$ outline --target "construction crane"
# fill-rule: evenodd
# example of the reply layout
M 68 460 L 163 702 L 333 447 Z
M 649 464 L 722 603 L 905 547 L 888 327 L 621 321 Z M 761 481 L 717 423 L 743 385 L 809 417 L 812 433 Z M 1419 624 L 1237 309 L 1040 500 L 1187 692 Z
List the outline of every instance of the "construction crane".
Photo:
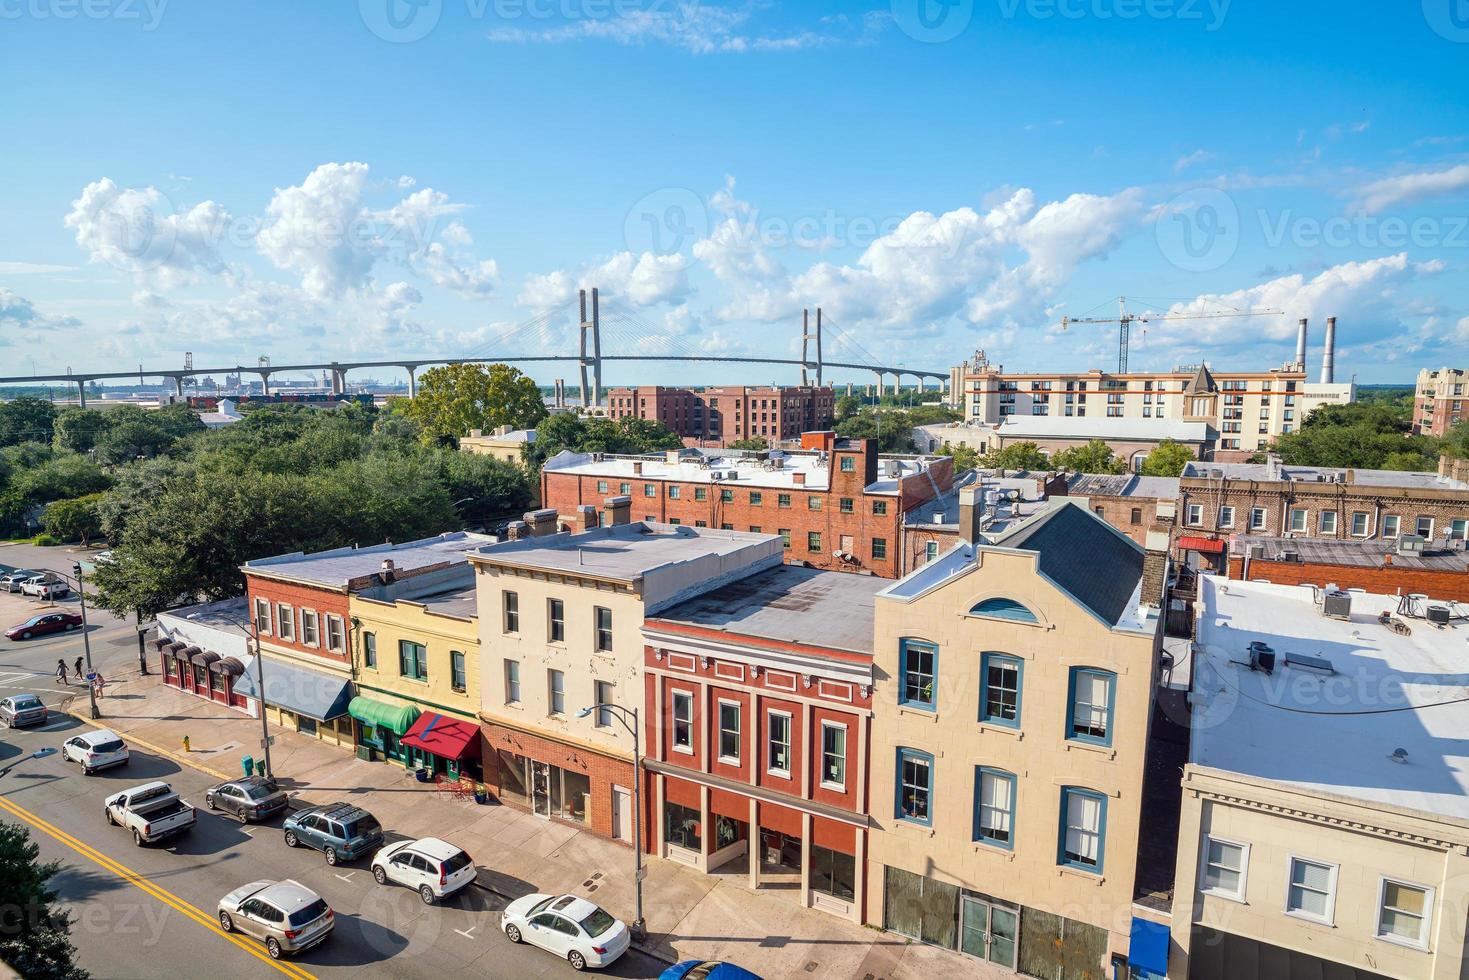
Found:
M 1060 326 L 1064 331 L 1072 323 L 1117 323 L 1119 327 L 1119 374 L 1128 373 L 1129 333 L 1133 322 L 1145 323 L 1156 320 L 1204 319 L 1266 315 L 1281 315 L 1284 311 L 1275 309 L 1229 310 L 1203 313 L 1163 314 L 1149 312 L 1131 313 L 1127 310 L 1125 297 L 1119 297 L 1119 318 L 1076 318 L 1063 316 Z

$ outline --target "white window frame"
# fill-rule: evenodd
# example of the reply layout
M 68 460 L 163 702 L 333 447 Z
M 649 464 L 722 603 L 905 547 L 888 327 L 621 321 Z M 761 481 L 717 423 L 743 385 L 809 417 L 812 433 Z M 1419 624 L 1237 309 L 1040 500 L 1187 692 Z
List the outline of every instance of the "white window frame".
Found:
M 1382 527 L 1381 534 L 1385 538 L 1391 538 L 1395 539 L 1401 535 L 1401 516 L 1396 514 L 1383 514 L 1381 520 Z M 1392 529 L 1390 533 L 1388 529 L 1389 525 Z
M 1234 506 L 1228 505 L 1223 505 L 1219 508 L 1218 525 L 1221 529 L 1230 529 L 1234 528 L 1235 516 L 1236 510 Z
M 548 668 L 547 673 L 548 714 L 554 716 L 565 715 L 565 672 L 555 668 Z M 560 700 L 560 708 L 557 707 L 558 696 Z
M 326 648 L 330 651 L 342 653 L 345 649 L 345 625 L 341 616 L 329 614 L 325 617 L 326 625 Z
M 521 703 L 521 682 L 519 674 L 520 662 L 516 660 L 507 658 L 503 662 L 503 675 L 505 687 L 505 704 L 510 705 L 517 705 Z
M 1351 536 L 1361 538 L 1367 538 L 1371 536 L 1372 529 L 1371 524 L 1371 516 L 1370 512 L 1362 511 L 1353 511 L 1350 516 L 1349 532 Z M 1360 532 L 1355 528 L 1358 517 L 1362 518 L 1363 528 Z
M 1218 897 L 1244 904 L 1248 880 L 1251 844 L 1207 834 L 1203 838 L 1203 847 L 1201 848 L 1198 874 L 1199 890 L 1202 894 Z M 1221 888 L 1206 886 L 1209 864 L 1209 846 L 1211 842 L 1241 848 L 1241 862 L 1238 891 L 1232 892 Z
M 717 731 L 718 743 L 716 747 L 718 760 L 722 763 L 736 766 L 741 765 L 743 736 L 743 712 L 741 702 L 722 698 L 717 700 Z M 733 708 L 735 713 L 735 725 L 732 731 L 735 737 L 735 755 L 724 754 L 724 739 L 726 732 L 724 721 L 725 708 Z
M 1252 507 L 1250 512 L 1249 525 L 1249 530 L 1263 530 L 1267 528 L 1268 524 L 1268 512 L 1266 508 L 1260 507 Z M 1256 521 L 1257 514 L 1259 519 Z
M 1200 526 L 1202 523 L 1202 504 L 1196 503 L 1188 503 L 1186 510 L 1186 524 L 1189 526 Z
M 1339 865 L 1332 862 L 1290 854 L 1287 863 L 1287 871 L 1284 895 L 1284 910 L 1287 915 L 1307 921 L 1331 927 L 1335 926 L 1334 918 L 1337 892 Z M 1291 908 L 1291 890 L 1293 886 L 1293 870 L 1297 862 L 1330 868 L 1330 876 L 1327 894 L 1327 910 L 1325 917 L 1319 917 L 1307 911 Z
M 295 610 L 292 605 L 285 603 L 277 603 L 277 615 L 276 622 L 278 631 L 276 635 L 284 641 L 295 643 Z
M 269 599 L 262 597 L 255 598 L 255 624 L 257 632 L 261 635 L 272 635 L 272 605 Z
M 1287 515 L 1287 519 L 1288 523 L 1287 530 L 1294 533 L 1309 533 L 1310 513 L 1309 508 L 1290 508 Z M 1300 525 L 1297 527 L 1296 516 L 1297 514 L 1301 515 Z
M 1318 515 L 1318 523 L 1319 533 L 1325 535 L 1330 534 L 1335 535 L 1338 530 L 1337 511 L 1333 509 L 1322 509 Z M 1331 526 L 1328 528 L 1328 522 Z
M 821 726 L 818 763 L 819 767 L 820 785 L 824 788 L 845 793 L 847 788 L 847 770 L 849 739 L 849 732 L 848 725 L 844 723 L 822 720 Z M 841 758 L 842 766 L 843 781 L 839 783 L 830 781 L 826 777 L 826 733 L 828 729 L 839 730 L 843 733 Z
M 320 648 L 320 622 L 319 615 L 316 610 L 304 608 L 300 610 L 301 640 L 302 645 L 314 648 Z
M 1436 526 L 1436 521 L 1433 517 L 1422 516 L 1415 519 L 1414 533 L 1420 535 L 1426 539 L 1431 540 Z M 1419 529 L 1425 519 L 1428 523 L 1428 530 L 1426 534 L 1422 533 Z
M 694 692 L 673 689 L 670 693 L 670 746 L 673 751 L 689 755 L 694 755 Z M 687 726 L 688 745 L 680 745 L 678 739 L 679 728 L 681 724 Z M 680 718 L 679 706 L 682 701 L 687 707 L 687 718 Z
M 615 682 L 599 679 L 594 681 L 594 699 L 596 704 L 615 704 Z M 594 714 L 594 728 L 611 728 L 613 723 L 613 712 L 612 708 L 598 707 Z
M 1380 876 L 1374 928 L 1375 938 L 1382 941 L 1423 951 L 1428 951 L 1434 910 L 1435 888 L 1398 877 Z M 1420 939 L 1416 941 L 1385 932 L 1382 927 L 1382 915 L 1384 908 L 1386 888 L 1389 883 L 1396 884 L 1424 892 L 1425 900 Z
M 781 710 L 769 709 L 767 713 L 766 764 L 766 772 L 771 775 L 786 779 L 792 779 L 793 760 L 792 755 L 793 729 L 793 716 L 791 712 Z M 783 744 L 785 748 L 787 766 L 784 770 L 770 765 L 771 747 L 775 744 Z M 775 716 L 784 719 L 786 735 L 785 740 L 781 743 L 777 743 L 773 738 L 773 727 L 771 721 Z

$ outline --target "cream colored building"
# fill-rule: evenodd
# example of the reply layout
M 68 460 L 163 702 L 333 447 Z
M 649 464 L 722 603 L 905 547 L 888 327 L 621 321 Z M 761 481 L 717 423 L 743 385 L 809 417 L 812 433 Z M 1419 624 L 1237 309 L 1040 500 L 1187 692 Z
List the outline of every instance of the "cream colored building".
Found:
M 868 867 L 868 921 L 921 941 L 957 949 L 1011 970 L 1068 980 L 1109 975 L 1114 956 L 1127 960 L 1144 771 L 1160 636 L 1158 606 L 1167 561 L 1161 551 L 1148 553 L 1076 502 L 1058 502 L 990 544 L 963 543 L 878 594 L 876 603 L 874 716 L 870 779 L 873 826 Z
M 1380 610 L 1396 608 L 1396 598 L 1350 592 L 1350 618 L 1325 617 L 1312 588 L 1205 578 L 1200 583 L 1190 758 L 1183 776 L 1183 798 L 1173 912 L 1173 976 L 1205 978 L 1263 977 L 1440 980 L 1465 976 L 1465 928 L 1469 897 L 1469 703 L 1464 701 L 1463 632 L 1409 620 L 1411 633 L 1403 636 L 1376 621 Z
M 579 516 L 580 531 L 556 533 L 556 511 L 544 510 L 528 515 L 526 525 L 512 525 L 513 540 L 471 554 L 476 575 L 481 645 L 480 715 L 485 742 L 484 779 L 504 799 L 523 805 L 538 815 L 571 820 L 618 839 L 632 842 L 632 738 L 612 711 L 580 712 L 600 702 L 635 710 L 643 704 L 643 616 L 744 576 L 782 564 L 783 550 L 779 536 L 628 521 L 630 499 L 610 498 L 603 527 L 589 506 Z
M 471 430 L 469 435 L 460 439 L 459 447 L 461 451 L 490 456 L 515 465 L 521 465 L 521 450 L 524 445 L 536 442 L 536 429 L 514 429 L 510 426 L 504 425 L 497 428 L 486 434 L 480 430 Z

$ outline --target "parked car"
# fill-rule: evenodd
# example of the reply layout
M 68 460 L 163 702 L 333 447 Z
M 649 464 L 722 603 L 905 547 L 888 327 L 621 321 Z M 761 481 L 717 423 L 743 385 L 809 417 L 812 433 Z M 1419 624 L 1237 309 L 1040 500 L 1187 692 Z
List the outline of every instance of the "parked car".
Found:
M 103 550 L 95 554 L 91 560 L 94 565 L 100 565 L 110 563 L 115 560 L 110 550 Z
M 117 733 L 104 729 L 76 735 L 64 742 L 62 748 L 62 756 L 65 761 L 80 763 L 84 774 L 89 776 L 101 769 L 124 765 L 129 762 L 130 755 L 128 747 Z
M 299 953 L 324 941 L 334 928 L 334 913 L 323 898 L 310 889 L 293 880 L 274 882 L 263 880 L 245 885 L 233 891 L 220 900 L 217 911 L 220 926 L 225 933 L 237 931 L 264 940 L 269 955 L 276 960 L 286 953 Z
M 39 574 L 36 570 L 16 568 L 0 577 L 0 590 L 12 593 L 20 592 L 23 582 Z
M 6 630 L 4 635 L 10 640 L 28 640 L 34 637 L 61 632 L 68 632 L 82 627 L 82 619 L 80 615 L 68 612 L 52 612 L 38 614 L 17 625 Z
M 70 594 L 70 587 L 63 581 L 35 577 L 22 584 L 22 593 L 40 599 L 50 599 L 63 598 Z
M 579 971 L 588 967 L 601 968 L 608 966 L 626 951 L 631 941 L 630 931 L 626 925 L 590 901 L 573 895 L 558 896 L 534 894 L 513 901 L 502 914 L 501 928 L 513 943 L 528 942 L 567 959 L 572 968 Z
M 763 980 L 756 974 L 729 962 L 688 960 L 666 968 L 659 976 L 659 980 Z
M 33 694 L 19 694 L 0 699 L 0 721 L 6 728 L 16 728 L 45 723 L 48 717 L 48 710 L 39 697 Z
M 230 813 L 238 817 L 243 823 L 266 820 L 285 810 L 288 804 L 287 794 L 279 788 L 275 781 L 262 776 L 252 776 L 218 784 L 205 792 L 205 803 L 210 810 Z
M 431 905 L 453 894 L 474 881 L 476 873 L 472 858 L 460 848 L 441 839 L 431 838 L 394 843 L 380 849 L 373 858 L 371 865 L 373 876 L 379 884 L 395 883 L 416 889 L 425 904 Z
M 112 825 L 121 825 L 131 830 L 135 844 L 139 846 L 190 830 L 195 825 L 197 818 L 194 808 L 183 801 L 168 783 L 159 781 L 132 788 L 107 799 L 104 804 L 104 811 L 107 822 Z
M 287 816 L 283 824 L 284 838 L 287 845 L 293 847 L 304 845 L 323 851 L 328 865 L 335 865 L 340 861 L 353 860 L 376 849 L 384 841 L 380 823 L 367 811 L 349 803 L 335 803 L 301 810 Z

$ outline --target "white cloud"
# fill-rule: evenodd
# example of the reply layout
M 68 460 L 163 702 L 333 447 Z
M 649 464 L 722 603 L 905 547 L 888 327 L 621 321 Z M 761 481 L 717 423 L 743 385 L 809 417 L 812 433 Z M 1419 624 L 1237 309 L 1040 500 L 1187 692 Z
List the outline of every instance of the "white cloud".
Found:
M 50 275 L 76 271 L 76 267 L 64 265 L 47 264 L 18 261 L 0 261 L 0 275 Z
M 212 201 L 204 201 L 184 213 L 175 213 L 169 200 L 155 188 L 119 188 L 109 177 L 87 184 L 64 221 L 92 262 L 107 264 L 134 277 L 138 282 L 167 289 L 200 281 L 204 276 L 225 274 L 229 271 L 216 246 L 232 220 L 228 212 Z
M 1469 164 L 1462 164 L 1445 170 L 1404 174 L 1379 180 L 1360 187 L 1356 193 L 1358 208 L 1370 214 L 1378 214 L 1396 205 L 1469 190 Z
M 267 208 L 268 222 L 256 241 L 262 254 L 279 268 L 300 274 L 304 291 L 318 299 L 336 298 L 349 290 L 360 290 L 369 284 L 374 264 L 383 253 L 383 244 L 368 222 L 362 196 L 367 184 L 369 168 L 365 163 L 331 163 L 319 165 L 300 185 L 277 189 Z
M 7 331 L 13 329 L 35 329 L 39 330 L 75 327 L 80 325 L 80 321 L 73 317 L 63 317 L 47 315 L 37 310 L 30 300 L 5 287 L 0 287 L 0 331 Z
M 1178 158 L 1174 165 L 1174 173 L 1178 174 L 1191 167 L 1212 160 L 1215 154 L 1200 148 Z
M 679 0 L 642 9 L 621 10 L 609 17 L 582 17 L 554 26 L 536 29 L 515 26 L 494 28 L 485 34 L 490 41 L 505 43 L 566 43 L 580 41 L 603 41 L 626 46 L 663 45 L 693 54 L 738 53 L 761 51 L 789 51 L 838 45 L 871 43 L 892 20 L 887 11 L 869 11 L 854 20 L 844 15 L 821 17 L 816 28 L 783 33 L 760 33 L 749 30 L 749 22 L 758 5 L 718 6 L 697 0 Z
M 494 291 L 499 279 L 498 264 L 492 259 L 460 264 L 441 243 L 435 242 L 429 244 L 417 258 L 417 263 L 434 284 L 452 291 L 466 298 L 479 299 L 487 297 Z
M 565 269 L 560 269 L 544 274 L 526 276 L 516 300 L 519 305 L 541 311 L 552 309 L 568 301 L 575 293 L 576 287 L 574 278 L 571 272 Z
M 600 263 L 586 266 L 576 273 L 566 268 L 529 276 L 524 280 L 517 301 L 520 305 L 539 310 L 551 309 L 573 299 L 577 290 L 597 287 L 603 296 L 622 299 L 634 308 L 682 301 L 688 293 L 687 260 L 679 255 L 658 255 L 646 251 L 638 255 L 624 250 Z

